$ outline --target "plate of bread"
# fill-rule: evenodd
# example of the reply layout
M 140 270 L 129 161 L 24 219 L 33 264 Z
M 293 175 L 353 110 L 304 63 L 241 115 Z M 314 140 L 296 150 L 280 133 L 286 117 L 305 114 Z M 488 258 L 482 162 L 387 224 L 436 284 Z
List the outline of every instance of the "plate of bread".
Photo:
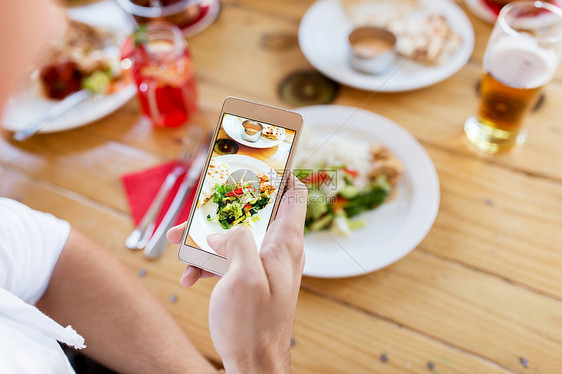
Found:
M 474 45 L 474 31 L 470 21 L 462 9 L 451 0 L 320 0 L 313 4 L 302 18 L 299 30 L 299 43 L 304 55 L 314 67 L 327 76 L 343 84 L 368 91 L 395 92 L 414 90 L 435 84 L 451 76 L 463 67 L 471 56 Z M 383 73 L 375 74 L 367 74 L 353 69 L 349 60 L 350 55 L 349 34 L 355 29 L 364 26 L 373 26 L 391 31 L 396 37 L 396 47 L 397 55 L 391 67 Z

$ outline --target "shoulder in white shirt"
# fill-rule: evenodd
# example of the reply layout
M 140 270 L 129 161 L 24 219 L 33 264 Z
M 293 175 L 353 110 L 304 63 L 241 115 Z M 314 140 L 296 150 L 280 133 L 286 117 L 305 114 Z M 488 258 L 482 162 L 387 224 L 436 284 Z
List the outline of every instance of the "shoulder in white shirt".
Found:
M 0 373 L 75 373 L 56 340 L 82 348 L 85 340 L 70 327 L 64 328 L 33 306 L 40 298 L 47 288 L 54 268 L 70 232 L 70 226 L 67 221 L 60 220 L 49 214 L 35 211 L 13 200 L 0 198 Z

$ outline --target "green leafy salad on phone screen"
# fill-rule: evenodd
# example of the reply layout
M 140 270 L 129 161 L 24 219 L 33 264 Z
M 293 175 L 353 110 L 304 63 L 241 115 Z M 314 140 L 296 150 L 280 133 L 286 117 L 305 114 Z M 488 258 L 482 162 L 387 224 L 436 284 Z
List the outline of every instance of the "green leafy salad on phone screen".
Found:
M 222 228 L 227 229 L 239 224 L 247 224 L 251 226 L 259 220 L 258 212 L 266 207 L 270 201 L 271 197 L 275 190 L 275 188 L 269 181 L 268 177 L 261 173 L 257 175 L 259 183 L 246 181 L 232 182 L 220 185 L 215 183 L 214 189 L 213 202 L 217 204 L 216 217 L 207 216 L 207 220 L 211 221 L 216 219 Z
M 308 190 L 308 196 L 305 226 L 305 232 L 324 230 L 329 230 L 335 234 L 349 236 L 354 230 L 364 226 L 367 222 L 359 216 L 364 212 L 374 209 L 384 203 L 396 186 L 402 174 L 402 166 L 399 160 L 387 149 L 381 146 L 355 142 L 341 137 L 333 137 L 328 143 L 323 145 L 309 133 L 303 133 L 295 161 L 296 169 L 295 174 L 306 186 Z M 316 152 L 320 147 L 324 149 L 320 152 Z

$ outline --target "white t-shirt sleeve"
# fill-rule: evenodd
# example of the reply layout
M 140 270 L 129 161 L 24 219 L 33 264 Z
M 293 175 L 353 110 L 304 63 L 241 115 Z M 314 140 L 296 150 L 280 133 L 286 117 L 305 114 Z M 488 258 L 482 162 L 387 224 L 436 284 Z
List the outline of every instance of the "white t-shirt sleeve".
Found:
M 10 199 L 0 198 L 0 286 L 24 301 L 34 305 L 46 290 L 56 263 L 70 233 L 70 226 L 68 222 L 58 219 L 51 215 L 33 210 L 22 204 Z

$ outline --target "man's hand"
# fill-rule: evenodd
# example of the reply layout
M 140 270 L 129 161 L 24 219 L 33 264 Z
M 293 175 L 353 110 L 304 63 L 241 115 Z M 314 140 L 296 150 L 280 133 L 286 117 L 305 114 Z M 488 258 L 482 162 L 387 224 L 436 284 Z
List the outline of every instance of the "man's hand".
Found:
M 287 373 L 289 369 L 290 340 L 296 303 L 304 264 L 303 238 L 307 188 L 294 177 L 290 177 L 288 188 L 281 201 L 276 219 L 270 226 L 259 253 L 249 228 L 244 227 L 219 235 L 213 235 L 208 238 L 209 245 L 217 252 L 226 255 L 229 261 L 229 270 L 217 284 L 211 296 L 209 318 L 211 336 L 217 352 L 221 355 L 227 373 Z M 182 285 L 193 285 L 199 277 L 211 276 L 211 274 L 189 266 L 182 277 Z M 180 241 L 183 227 L 179 226 L 170 230 L 168 236 L 169 240 L 176 243 Z

